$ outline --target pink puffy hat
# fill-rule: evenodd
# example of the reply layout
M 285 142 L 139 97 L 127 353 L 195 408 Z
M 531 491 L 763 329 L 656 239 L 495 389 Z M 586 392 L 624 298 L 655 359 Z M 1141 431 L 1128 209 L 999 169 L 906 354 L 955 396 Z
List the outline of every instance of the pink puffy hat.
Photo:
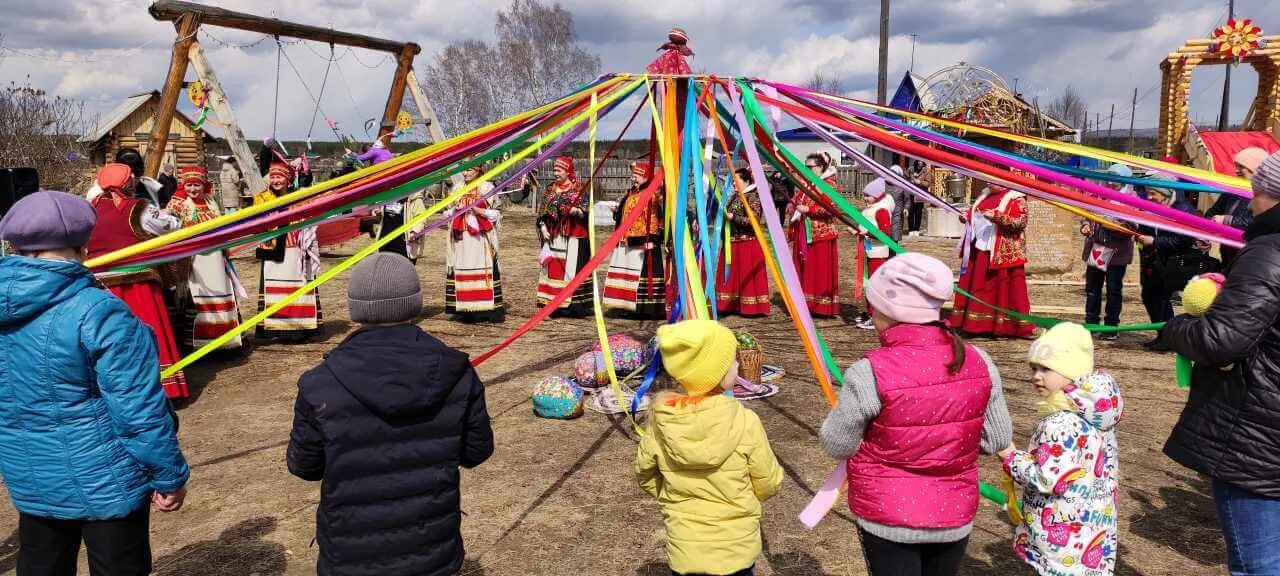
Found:
M 940 321 L 942 306 L 951 299 L 953 294 L 952 272 L 946 264 L 932 257 L 918 253 L 902 253 L 890 259 L 873 274 L 866 291 L 866 299 L 875 310 L 900 323 L 923 324 Z

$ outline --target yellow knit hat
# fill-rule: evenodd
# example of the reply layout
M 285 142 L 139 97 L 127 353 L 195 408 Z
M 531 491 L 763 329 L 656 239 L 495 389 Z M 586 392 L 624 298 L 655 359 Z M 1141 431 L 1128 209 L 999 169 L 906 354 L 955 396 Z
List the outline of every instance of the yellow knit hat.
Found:
M 657 338 L 664 369 L 671 376 L 692 396 L 701 396 L 717 387 L 728 372 L 736 356 L 737 340 L 732 331 L 713 320 L 689 320 L 658 327 Z
M 1063 322 L 1052 327 L 1031 345 L 1029 352 L 1029 363 L 1044 367 L 1070 379 L 1074 382 L 1092 373 L 1094 368 L 1094 350 L 1092 336 L 1083 326 L 1073 323 Z

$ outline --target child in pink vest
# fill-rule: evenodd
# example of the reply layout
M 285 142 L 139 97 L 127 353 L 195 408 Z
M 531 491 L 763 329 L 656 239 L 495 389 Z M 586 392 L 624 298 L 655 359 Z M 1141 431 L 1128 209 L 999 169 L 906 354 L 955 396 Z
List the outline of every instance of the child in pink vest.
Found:
M 1033 371 L 1032 383 L 1044 399 L 1039 405 L 1044 418 L 1038 423 L 1027 452 L 1016 450 L 1012 444 L 1000 452 L 1006 471 L 1022 489 L 1022 521 L 1014 529 L 1014 553 L 1042 575 L 1081 576 L 1110 576 L 1114 571 L 1117 541 L 1118 445 L 1115 428 L 1122 415 L 1123 404 L 1117 382 L 1108 372 L 1094 369 L 1093 343 L 1089 332 L 1077 324 L 1061 323 L 1046 332 L 1030 347 L 1029 358 Z
M 941 307 L 952 298 L 952 271 L 943 262 L 920 253 L 906 253 L 889 260 L 872 276 L 866 294 L 882 344 L 846 372 L 837 405 L 824 421 L 820 436 L 822 447 L 832 458 L 847 459 L 850 507 L 855 516 L 870 574 L 955 574 L 962 559 L 978 505 L 978 454 L 993 453 L 1012 442 L 1011 426 L 996 366 L 986 353 L 960 339 L 941 320 Z

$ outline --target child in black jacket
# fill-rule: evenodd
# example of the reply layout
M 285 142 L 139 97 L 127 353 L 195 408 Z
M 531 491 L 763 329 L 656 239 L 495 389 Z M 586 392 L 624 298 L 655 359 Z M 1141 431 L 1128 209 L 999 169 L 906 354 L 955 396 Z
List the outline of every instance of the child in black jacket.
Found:
M 413 324 L 423 306 L 417 271 L 404 255 L 378 252 L 356 266 L 348 287 L 351 319 L 363 325 L 326 356 L 322 364 L 301 376 L 288 457 L 289 472 L 306 480 L 322 480 L 316 535 L 320 553 L 318 575 L 383 576 L 397 574 L 456 575 L 464 559 L 461 525 L 459 466 L 470 468 L 482 463 L 493 453 L 493 436 L 485 404 L 484 389 L 465 353 L 452 349 Z

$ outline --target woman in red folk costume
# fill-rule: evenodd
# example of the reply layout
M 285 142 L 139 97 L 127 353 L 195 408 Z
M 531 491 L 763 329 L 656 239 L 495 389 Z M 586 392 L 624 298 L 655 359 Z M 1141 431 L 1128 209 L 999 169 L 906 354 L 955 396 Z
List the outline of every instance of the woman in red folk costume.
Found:
M 240 324 L 239 298 L 247 297 L 224 251 L 196 255 L 193 259 L 191 273 L 187 282 L 188 297 L 182 299 L 186 322 L 181 344 L 193 348 L 198 348 L 236 328 Z M 212 195 L 212 187 L 205 168 L 197 166 L 183 166 L 179 175 L 179 187 L 167 206 L 168 211 L 179 218 L 183 227 L 189 227 L 220 217 L 221 209 Z M 238 335 L 222 345 L 222 349 L 240 349 L 243 341 Z
M 833 215 L 803 192 L 797 192 L 789 207 L 793 257 L 807 304 L 812 315 L 822 317 L 836 317 L 840 308 L 839 286 L 838 231 L 833 222 Z M 806 157 L 806 166 L 821 177 L 833 190 L 839 191 L 836 179 L 836 169 L 828 153 L 816 153 Z
M 638 318 L 659 320 L 666 317 L 665 309 L 666 295 L 663 241 L 663 196 L 656 193 L 647 206 L 640 206 L 639 197 L 653 180 L 651 163 L 635 161 L 632 165 L 632 186 L 620 202 L 615 212 L 615 223 L 619 225 L 627 215 L 640 210 L 639 215 L 627 232 L 625 241 L 612 252 L 601 303 L 608 309 L 625 311 Z
M 97 215 L 97 221 L 87 246 L 87 256 L 91 259 L 132 245 L 142 240 L 176 230 L 180 225 L 178 219 L 143 200 L 134 197 L 134 188 L 137 184 L 128 165 L 121 164 L 107 164 L 99 173 L 97 183 L 101 192 L 90 198 Z M 155 337 L 162 371 L 180 359 L 173 331 L 165 304 L 161 277 L 154 268 L 113 274 L 101 274 L 97 277 L 111 292 L 121 299 L 140 320 L 151 328 Z M 184 374 L 179 372 L 161 381 L 168 398 L 184 398 L 189 395 Z
M 556 296 L 591 258 L 592 248 L 588 241 L 587 215 L 588 199 L 584 185 L 576 180 L 572 157 L 562 156 L 553 161 L 553 183 L 546 188 L 542 212 L 538 219 L 539 234 L 543 245 L 540 256 L 541 272 L 537 289 L 538 307 L 544 306 Z M 594 290 L 593 279 L 589 276 L 560 307 L 555 314 L 569 316 L 585 316 L 591 312 Z
M 487 200 L 479 199 L 493 189 L 493 184 L 485 182 L 456 201 L 455 208 L 460 209 L 475 204 L 471 209 L 456 214 L 451 223 L 451 231 L 447 238 L 445 305 L 446 313 L 456 315 L 463 321 L 481 321 L 502 322 L 505 318 L 498 254 L 499 233 L 496 224 L 499 212 L 491 208 Z M 476 180 L 483 172 L 482 167 L 474 167 L 464 171 L 464 178 L 468 183 Z
M 892 223 L 894 212 L 899 209 L 892 194 L 888 194 L 888 188 L 884 179 L 877 178 L 868 184 L 864 190 L 864 196 L 869 204 L 860 212 L 864 217 L 886 236 L 891 236 L 893 229 Z M 865 271 L 860 271 L 868 277 L 876 272 L 891 256 L 890 248 L 865 228 L 860 227 L 857 233 L 859 245 L 859 271 L 864 260 L 866 264 Z M 867 310 L 857 321 L 857 327 L 870 330 L 875 328 L 871 317 L 873 310 L 868 302 Z
M 982 192 L 968 212 L 966 230 L 960 249 L 968 253 L 964 256 L 965 265 L 959 284 L 960 288 L 985 302 L 1006 310 L 1027 314 L 1030 308 L 1024 267 L 1026 263 L 1024 234 L 1029 214 L 1025 195 L 993 184 Z M 951 326 L 967 334 L 1031 338 L 1034 331 L 1034 325 L 998 312 L 986 305 L 970 299 L 957 291 L 950 321 Z
M 263 243 L 255 252 L 261 263 L 261 279 L 258 303 L 259 312 L 281 301 L 293 292 L 318 276 L 320 269 L 319 245 L 316 228 L 312 226 L 292 231 Z M 304 341 L 320 333 L 324 324 L 318 290 L 313 290 L 275 313 L 256 327 L 256 337 L 263 339 L 276 339 L 288 341 Z M 263 204 L 290 193 L 294 176 L 293 170 L 288 164 L 278 161 L 271 164 L 267 176 L 268 189 L 256 195 L 254 205 Z
M 730 234 L 730 240 L 726 252 L 729 257 L 725 259 L 725 252 L 720 255 L 716 276 L 716 291 L 717 309 L 720 314 L 736 313 L 746 317 L 767 316 L 771 313 L 770 294 L 763 252 L 750 221 L 748 209 L 759 218 L 762 213 L 760 198 L 750 170 L 744 168 L 737 171 L 737 176 L 746 187 L 742 192 L 748 202 L 744 205 L 739 194 L 733 193 L 726 209 L 726 220 Z

